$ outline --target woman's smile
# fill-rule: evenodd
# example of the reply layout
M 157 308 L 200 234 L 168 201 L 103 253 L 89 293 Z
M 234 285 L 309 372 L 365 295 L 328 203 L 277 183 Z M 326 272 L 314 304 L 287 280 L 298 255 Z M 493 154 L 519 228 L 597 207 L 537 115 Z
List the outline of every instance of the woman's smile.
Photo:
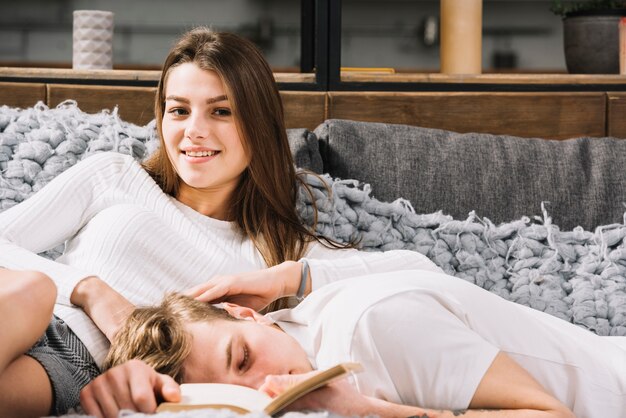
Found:
M 220 154 L 219 150 L 206 149 L 202 149 L 194 147 L 193 148 L 185 149 L 180 152 L 185 155 L 187 163 L 194 164 L 198 164 L 208 162 L 214 159 Z

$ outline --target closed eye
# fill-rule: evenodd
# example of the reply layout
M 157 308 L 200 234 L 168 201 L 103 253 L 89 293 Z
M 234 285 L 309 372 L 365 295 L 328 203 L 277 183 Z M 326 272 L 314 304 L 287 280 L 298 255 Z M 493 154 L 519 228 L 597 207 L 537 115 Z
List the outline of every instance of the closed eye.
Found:
M 242 358 L 239 364 L 238 365 L 238 370 L 241 371 L 245 371 L 249 363 L 249 353 L 248 349 L 246 345 L 242 346 L 243 353 Z

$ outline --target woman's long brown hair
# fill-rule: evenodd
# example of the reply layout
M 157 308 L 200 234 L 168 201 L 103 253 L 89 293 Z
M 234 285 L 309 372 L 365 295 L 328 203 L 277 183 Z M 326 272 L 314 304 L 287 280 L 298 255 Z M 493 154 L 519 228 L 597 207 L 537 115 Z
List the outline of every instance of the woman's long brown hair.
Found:
M 254 243 L 269 267 L 288 260 L 297 260 L 302 257 L 308 243 L 315 240 L 332 247 L 345 246 L 318 236 L 303 224 L 296 210 L 298 187 L 304 184 L 296 173 L 286 134 L 283 106 L 271 69 L 255 45 L 237 35 L 215 31 L 201 27 L 187 33 L 175 44 L 165 61 L 156 96 L 155 111 L 161 146 L 151 158 L 144 163 L 144 167 L 167 194 L 177 197 L 180 179 L 168 157 L 163 141 L 162 126 L 165 104 L 165 86 L 171 69 L 181 64 L 191 62 L 206 70 L 215 71 L 224 84 L 230 102 L 244 150 L 250 157 L 249 165 L 242 175 L 229 203 L 230 211 L 228 215 Z

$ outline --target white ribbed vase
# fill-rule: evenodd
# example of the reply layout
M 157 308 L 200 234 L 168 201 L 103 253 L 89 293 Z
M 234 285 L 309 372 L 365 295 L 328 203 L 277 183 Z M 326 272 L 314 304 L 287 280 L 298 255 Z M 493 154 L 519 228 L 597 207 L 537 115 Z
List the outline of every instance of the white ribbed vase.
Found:
M 114 14 L 108 11 L 90 10 L 75 10 L 73 14 L 73 69 L 112 69 L 113 47 L 113 20 Z

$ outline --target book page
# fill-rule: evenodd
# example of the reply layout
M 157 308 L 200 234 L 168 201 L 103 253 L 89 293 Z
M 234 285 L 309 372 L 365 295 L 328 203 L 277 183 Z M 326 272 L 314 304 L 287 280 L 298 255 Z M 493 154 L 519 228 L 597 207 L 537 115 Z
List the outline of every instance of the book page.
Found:
M 181 401 L 178 403 L 162 403 L 157 411 L 170 410 L 195 409 L 199 407 L 208 408 L 226 408 L 239 412 L 262 411 L 273 399 L 266 394 L 251 388 L 243 386 L 228 384 L 206 383 L 198 383 L 196 384 L 181 384 Z

